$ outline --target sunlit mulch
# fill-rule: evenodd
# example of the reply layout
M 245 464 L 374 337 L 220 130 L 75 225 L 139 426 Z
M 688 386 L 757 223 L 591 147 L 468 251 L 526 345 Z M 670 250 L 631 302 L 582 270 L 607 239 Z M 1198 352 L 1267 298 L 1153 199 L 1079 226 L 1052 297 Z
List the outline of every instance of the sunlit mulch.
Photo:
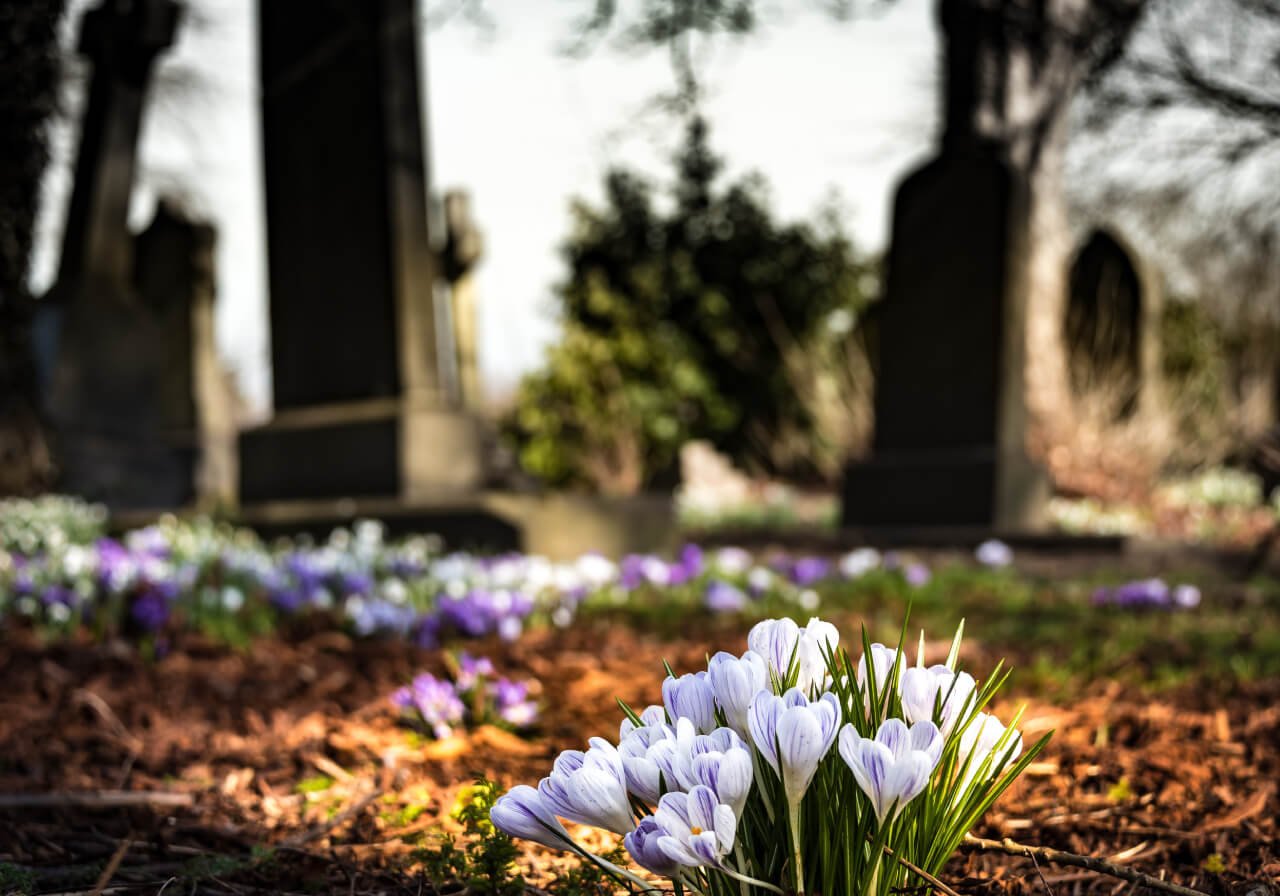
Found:
M 482 774 L 507 785 L 537 780 L 559 749 L 582 745 L 590 734 L 616 735 L 616 696 L 641 707 L 658 696 L 663 657 L 677 669 L 700 665 L 717 648 L 741 652 L 744 628 L 734 623 L 701 627 L 684 638 L 662 641 L 621 627 L 584 623 L 566 632 L 537 631 L 513 646 L 485 645 L 501 672 L 543 680 L 545 709 L 542 731 L 528 741 L 488 728 L 451 741 L 418 744 L 396 722 L 386 695 L 421 669 L 440 669 L 438 657 L 398 644 L 355 643 L 332 633 L 299 643 L 261 642 L 243 654 L 191 641 L 158 661 L 144 662 L 132 648 L 41 646 L 29 641 L 0 645 L 0 861 L 26 868 L 35 893 L 92 892 L 106 865 L 116 863 L 104 892 L 243 893 L 256 892 L 431 893 L 411 862 L 412 852 L 443 825 L 462 785 Z M 1155 698 L 1097 681 L 1068 706 L 1031 701 L 1022 727 L 1029 736 L 1057 729 L 1049 748 L 975 833 L 1101 856 L 1212 894 L 1280 893 L 1280 796 L 1280 681 L 1255 684 L 1214 702 L 1189 688 Z M 1124 894 L 1129 883 L 1002 855 L 963 851 L 944 876 L 961 893 Z M 106 789 L 134 794 L 100 796 L 105 806 L 31 807 L 34 799 Z M 530 849 L 525 870 L 535 882 L 555 875 L 557 858 Z M 149 792 L 170 805 L 120 806 Z M 970 666 L 979 672 L 987 660 L 977 644 Z M 0 892 L 13 885 L 0 865 Z M 1015 708 L 1010 700 L 996 710 L 1006 716 Z M 267 862 L 261 847 L 276 847 Z

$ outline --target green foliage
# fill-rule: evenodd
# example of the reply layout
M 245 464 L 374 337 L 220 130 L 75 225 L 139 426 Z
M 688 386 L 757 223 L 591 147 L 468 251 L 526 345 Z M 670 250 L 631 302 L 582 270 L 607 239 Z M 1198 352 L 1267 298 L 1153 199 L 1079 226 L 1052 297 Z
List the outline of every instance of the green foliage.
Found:
M 681 443 L 703 437 L 747 467 L 801 475 L 814 473 L 811 460 L 780 462 L 775 447 L 780 437 L 798 434 L 811 443 L 817 436 L 819 418 L 798 373 L 806 359 L 834 356 L 828 344 L 844 344 L 874 282 L 872 263 L 860 258 L 832 213 L 813 223 L 782 224 L 774 218 L 762 180 L 752 176 L 722 187 L 718 177 L 723 162 L 709 150 L 706 123 L 695 117 L 676 162 L 677 176 L 668 196 L 658 197 L 652 184 L 621 169 L 608 174 L 603 208 L 575 203 L 573 231 L 563 250 L 569 274 L 557 293 L 565 336 L 549 353 L 546 368 L 524 379 L 508 426 L 525 469 L 554 485 L 587 485 L 606 492 L 625 493 L 670 480 Z
M 36 879 L 30 871 L 20 866 L 5 862 L 0 862 L 0 893 L 7 894 L 21 894 L 25 896 L 36 891 Z
M 424 872 L 434 886 L 461 882 L 468 892 L 490 896 L 518 896 L 526 890 L 524 880 L 514 867 L 518 851 L 510 838 L 493 827 L 488 818 L 489 811 L 502 791 L 492 782 L 480 778 L 473 786 L 464 790 L 452 814 L 464 827 L 465 845 L 461 847 L 452 835 L 443 834 L 437 846 L 417 851 L 414 856 L 423 866 Z

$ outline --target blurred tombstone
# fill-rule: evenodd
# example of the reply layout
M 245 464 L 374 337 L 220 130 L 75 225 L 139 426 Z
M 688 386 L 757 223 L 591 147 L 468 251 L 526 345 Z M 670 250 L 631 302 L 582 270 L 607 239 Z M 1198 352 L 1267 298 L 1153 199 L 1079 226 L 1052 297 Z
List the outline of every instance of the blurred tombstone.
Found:
M 1048 483 L 1026 454 L 1025 319 L 1029 218 L 1029 184 L 1023 172 L 1010 163 L 1002 140 L 992 134 L 991 119 L 999 119 L 1009 31 L 1000 16 L 962 2 L 941 2 L 941 19 L 946 45 L 945 127 L 939 154 L 905 179 L 896 194 L 884 297 L 877 311 L 875 430 L 871 457 L 847 468 L 842 498 L 842 524 L 851 527 L 971 527 L 1007 530 L 1033 528 L 1041 525 Z
M 277 0 L 258 0 L 274 415 L 267 425 L 242 433 L 240 444 L 240 498 L 246 502 L 374 496 L 405 498 L 467 492 L 481 484 L 486 474 L 476 421 L 462 413 L 445 389 L 435 303 L 436 266 L 428 230 L 428 189 L 419 83 L 419 10 L 414 0 L 333 0 L 303 5 Z
M 135 280 L 134 241 L 126 226 L 136 163 L 137 143 L 150 75 L 156 56 L 173 43 L 180 7 L 172 0 L 106 0 L 83 15 L 79 47 L 93 65 L 57 282 L 41 304 L 36 330 L 43 353 L 45 404 L 56 434 L 61 488 L 120 509 L 171 507 L 187 503 L 194 495 L 193 465 L 196 449 L 191 434 L 193 414 L 188 404 L 175 398 L 190 381 L 167 382 L 190 349 L 190 338 L 172 341 L 172 328 L 153 300 L 144 300 Z M 183 302 L 179 295 L 163 301 Z
M 483 252 L 483 237 L 472 218 L 470 195 L 461 189 L 446 192 L 444 199 L 446 238 L 442 259 L 443 274 L 449 285 L 456 380 L 459 398 L 464 408 L 478 410 L 483 406 L 483 388 L 479 365 L 478 300 L 473 272 Z
M 1151 394 L 1159 378 L 1159 278 L 1156 272 L 1110 233 L 1097 229 L 1083 243 L 1070 268 L 1064 335 L 1072 389 L 1078 399 L 1090 397 L 1105 402 L 1107 412 L 1117 421 L 1133 417 L 1142 405 L 1152 403 Z
M 198 502 L 206 506 L 224 506 L 235 501 L 235 443 L 240 410 L 238 398 L 217 353 L 215 333 L 216 231 L 211 225 L 190 221 L 172 201 L 161 199 L 151 224 L 136 238 L 136 280 L 140 297 L 160 328 L 160 343 L 156 348 L 159 371 L 159 411 L 174 438 L 195 448 L 190 465 L 184 472 Z

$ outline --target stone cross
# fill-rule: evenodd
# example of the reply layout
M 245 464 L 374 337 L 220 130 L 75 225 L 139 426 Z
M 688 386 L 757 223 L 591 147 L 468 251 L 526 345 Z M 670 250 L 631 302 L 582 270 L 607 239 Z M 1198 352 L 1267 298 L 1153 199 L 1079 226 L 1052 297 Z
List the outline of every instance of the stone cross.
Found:
M 138 137 L 151 70 L 158 55 L 173 43 L 181 6 L 174 0 L 104 0 L 83 14 L 78 51 L 91 62 L 93 70 L 81 132 L 72 197 L 66 221 L 56 294 L 64 301 L 73 300 L 81 291 L 94 296 L 126 296 L 132 273 L 132 238 L 126 227 L 136 166 Z

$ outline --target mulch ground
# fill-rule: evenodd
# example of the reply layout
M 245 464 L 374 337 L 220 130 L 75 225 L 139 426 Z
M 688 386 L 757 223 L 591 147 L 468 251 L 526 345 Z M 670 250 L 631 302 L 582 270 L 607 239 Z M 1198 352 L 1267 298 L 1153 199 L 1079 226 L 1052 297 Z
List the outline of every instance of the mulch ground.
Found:
M 537 781 L 559 749 L 580 746 L 594 733 L 616 738 L 616 696 L 640 707 L 657 699 L 664 657 L 677 669 L 699 667 L 714 649 L 742 650 L 744 630 L 731 623 L 703 625 L 686 637 L 663 640 L 604 623 L 582 623 L 565 632 L 534 632 L 515 645 L 478 645 L 506 675 L 538 677 L 544 684 L 541 731 L 526 741 L 489 728 L 455 740 L 416 745 L 396 720 L 386 696 L 420 670 L 443 671 L 437 656 L 401 645 L 354 642 L 334 633 L 295 641 L 263 641 L 242 653 L 189 640 L 161 660 L 143 661 L 132 648 L 87 645 L 42 646 L 21 638 L 0 644 L 0 863 L 0 894 L 24 885 L 35 893 L 432 893 L 431 885 L 413 870 L 412 852 L 449 821 L 460 787 L 482 774 L 505 785 Z M 1031 700 L 1022 726 L 1029 739 L 1056 728 L 1049 747 L 974 833 L 1098 856 L 1214 895 L 1271 896 L 1280 892 L 1280 682 L 1271 681 L 1212 698 L 1191 688 L 1152 698 L 1100 681 L 1065 706 Z M 1130 894 L 1131 884 L 1080 870 L 964 848 L 943 875 L 961 894 Z M 531 849 L 523 857 L 530 881 L 547 881 L 559 867 L 549 853 Z M 990 668 L 977 645 L 967 667 Z M 1017 702 L 1015 692 L 996 711 L 1007 717 Z M 84 805 L 91 791 L 103 805 Z

